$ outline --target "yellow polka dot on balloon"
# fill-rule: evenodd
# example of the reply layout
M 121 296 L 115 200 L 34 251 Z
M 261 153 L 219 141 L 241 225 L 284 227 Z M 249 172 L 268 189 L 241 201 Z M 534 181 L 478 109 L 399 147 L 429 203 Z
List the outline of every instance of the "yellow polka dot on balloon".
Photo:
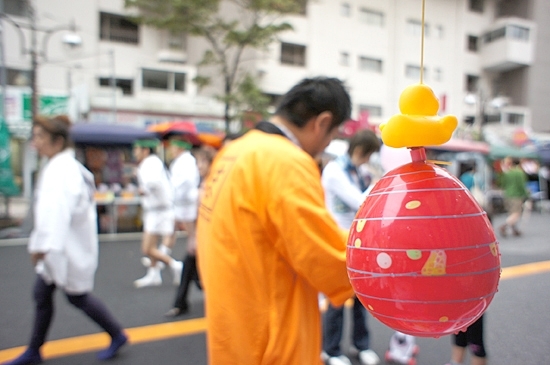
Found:
M 373 309 L 372 305 L 368 305 L 367 308 L 368 310 L 373 311 Z
M 412 200 L 414 201 L 410 201 L 405 205 L 406 209 L 414 209 L 418 208 L 421 204 L 421 202 L 417 200 Z
M 366 219 L 360 219 L 357 221 L 356 230 L 357 232 L 361 232 L 363 229 L 366 223 Z
M 450 319 L 446 316 L 441 316 L 443 317 L 440 317 L 439 321 L 442 322 L 446 322 Z
M 357 248 L 361 247 L 362 244 L 361 239 L 357 238 L 354 243 L 354 246 Z

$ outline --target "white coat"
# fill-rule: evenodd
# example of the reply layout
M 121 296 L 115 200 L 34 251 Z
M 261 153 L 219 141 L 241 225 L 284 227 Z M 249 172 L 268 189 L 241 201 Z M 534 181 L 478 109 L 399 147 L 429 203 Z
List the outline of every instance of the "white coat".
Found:
M 141 199 L 141 203 L 144 211 L 169 210 L 173 208 L 173 189 L 170 182 L 168 173 L 165 168 L 164 164 L 158 156 L 154 155 L 150 155 L 141 161 L 138 167 L 137 172 L 138 183 L 144 194 Z
M 198 199 L 198 192 L 200 181 L 200 176 L 196 161 L 196 160 L 189 151 L 184 151 L 173 160 L 170 166 L 170 172 L 171 182 L 174 189 L 174 201 L 175 207 L 183 206 L 197 203 Z
M 45 165 L 40 173 L 35 193 L 34 210 L 34 227 L 29 240 L 28 249 L 29 253 L 46 253 L 43 261 L 38 263 L 36 270 L 47 283 L 54 283 L 69 293 L 73 294 L 86 293 L 93 289 L 95 271 L 97 267 L 98 257 L 97 214 L 93 195 L 94 191 L 94 182 L 92 173 L 86 169 L 75 159 L 73 150 L 67 149 L 52 157 Z

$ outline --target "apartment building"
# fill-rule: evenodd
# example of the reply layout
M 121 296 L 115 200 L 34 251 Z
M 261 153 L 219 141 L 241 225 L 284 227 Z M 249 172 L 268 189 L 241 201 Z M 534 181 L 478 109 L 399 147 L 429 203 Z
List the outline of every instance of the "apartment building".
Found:
M 114 121 L 118 123 L 145 124 L 166 117 L 220 118 L 223 109 L 207 95 L 201 95 L 192 81 L 199 56 L 200 40 L 135 24 L 126 18 L 131 12 L 123 7 L 123 0 L 77 1 L 47 0 L 33 1 L 36 42 L 34 49 L 38 53 L 37 88 L 40 94 L 66 96 L 78 99 L 78 117 L 94 122 Z M 457 114 L 462 121 L 471 122 L 481 110 L 487 120 L 495 120 L 497 114 L 504 113 L 503 122 L 527 127 L 537 131 L 550 131 L 550 123 L 544 123 L 546 108 L 544 88 L 550 75 L 546 67 L 548 55 L 543 45 L 550 31 L 544 26 L 550 10 L 550 3 L 543 0 L 426 0 L 423 81 L 432 87 L 441 100 L 441 112 Z M 399 94 L 404 87 L 420 80 L 421 38 L 421 0 L 317 0 L 309 2 L 304 14 L 287 17 L 295 29 L 280 35 L 280 42 L 273 43 L 268 53 L 258 53 L 244 66 L 259 78 L 262 89 L 275 99 L 303 76 L 330 75 L 346 80 L 353 98 L 355 116 L 365 110 L 376 123 L 397 112 Z M 5 13 L 14 21 L 25 25 L 20 32 L 4 17 L 4 49 L 9 87 L 29 86 L 31 34 L 28 15 L 20 0 L 4 0 Z
M 66 109 L 76 122 L 83 121 L 102 123 L 122 123 L 142 126 L 150 123 L 177 118 L 190 118 L 198 121 L 219 120 L 224 108 L 212 98 L 200 96 L 192 80 L 196 74 L 196 67 L 187 62 L 186 38 L 185 34 L 174 34 L 138 25 L 127 18 L 131 13 L 123 7 L 123 0 L 75 1 L 51 0 L 30 2 L 34 14 L 30 13 L 23 0 L 4 0 L 4 46 L 8 88 L 8 102 L 28 104 L 20 105 L 7 116 L 8 122 L 13 131 L 20 135 L 28 134 L 30 88 L 32 81 L 32 52 L 37 52 L 36 89 L 46 102 L 57 98 L 58 110 Z M 36 32 L 30 31 L 34 25 Z
M 465 125 L 482 122 L 495 122 L 540 132 L 550 132 L 550 125 L 544 116 L 548 114 L 548 104 L 542 101 L 550 95 L 545 87 L 550 76 L 545 45 L 547 39 L 550 2 L 542 0 L 454 0 L 427 0 L 425 16 L 424 82 L 433 88 L 441 103 L 440 113 L 454 113 Z M 306 15 L 293 17 L 294 31 L 281 36 L 281 43 L 272 45 L 270 56 L 256 64 L 265 93 L 279 95 L 292 83 L 302 77 L 319 74 L 333 75 L 345 79 L 351 90 L 355 116 L 367 110 L 371 120 L 378 124 L 398 112 L 398 99 L 401 91 L 408 85 L 419 81 L 421 56 L 421 0 L 344 0 L 340 1 L 316 1 L 309 4 Z
M 8 125 L 16 137 L 26 138 L 29 132 L 32 71 L 36 69 L 36 87 L 46 112 L 67 111 L 77 121 L 142 125 L 178 118 L 188 118 L 200 123 L 220 123 L 223 118 L 223 107 L 214 97 L 216 90 L 209 88 L 199 91 L 193 82 L 205 44 L 203 40 L 135 24 L 127 16 L 133 13 L 124 7 L 124 0 L 29 0 L 34 11 L 30 14 L 24 0 L 3 0 L 3 57 L 7 79 L 6 108 Z M 440 101 L 440 113 L 457 115 L 464 130 L 485 122 L 498 125 L 498 130 L 510 131 L 519 127 L 531 133 L 550 132 L 549 114 L 550 53 L 545 46 L 550 39 L 550 2 L 546 0 L 426 0 L 423 81 L 433 88 Z M 261 89 L 275 101 L 301 78 L 320 75 L 334 76 L 345 80 L 352 97 L 354 119 L 366 111 L 371 122 L 377 124 L 397 113 L 400 93 L 406 86 L 420 81 L 422 20 L 421 0 L 310 0 L 303 13 L 284 18 L 295 28 L 280 35 L 267 52 L 249 52 L 243 67 L 258 78 Z M 33 52 L 38 63 L 33 67 Z

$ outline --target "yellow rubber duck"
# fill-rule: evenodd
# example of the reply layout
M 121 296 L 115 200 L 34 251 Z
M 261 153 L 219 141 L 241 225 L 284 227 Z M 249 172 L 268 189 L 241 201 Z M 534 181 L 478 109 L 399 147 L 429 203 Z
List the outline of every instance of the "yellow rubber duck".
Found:
M 401 94 L 399 101 L 399 106 L 401 113 L 393 116 L 387 122 L 380 124 L 381 137 L 383 141 L 387 146 L 396 148 L 407 147 L 409 148 L 443 144 L 449 141 L 458 124 L 457 118 L 451 115 L 447 116 L 439 117 L 437 113 L 439 109 L 439 103 L 437 98 L 431 88 L 424 84 L 420 83 L 408 86 Z

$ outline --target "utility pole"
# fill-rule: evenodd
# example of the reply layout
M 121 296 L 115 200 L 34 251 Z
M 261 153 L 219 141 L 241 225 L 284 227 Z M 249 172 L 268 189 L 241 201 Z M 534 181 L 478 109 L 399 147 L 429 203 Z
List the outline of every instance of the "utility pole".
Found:
M 30 81 L 31 91 L 31 122 L 39 112 L 38 99 L 37 77 L 38 63 L 37 38 L 36 20 L 36 16 L 34 8 L 30 2 L 27 4 L 30 23 L 31 35 L 31 43 L 29 51 L 31 59 Z

